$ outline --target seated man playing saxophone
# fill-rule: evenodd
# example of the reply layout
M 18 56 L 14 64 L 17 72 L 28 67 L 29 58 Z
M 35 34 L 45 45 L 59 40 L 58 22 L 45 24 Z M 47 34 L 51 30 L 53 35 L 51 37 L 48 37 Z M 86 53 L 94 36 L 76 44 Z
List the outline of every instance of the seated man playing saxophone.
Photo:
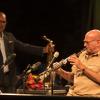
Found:
M 65 79 L 71 82 L 73 82 L 73 85 L 70 87 L 68 93 L 67 91 L 67 96 L 93 96 L 100 97 L 100 30 L 96 29 L 95 29 L 88 31 L 85 36 L 84 41 L 84 47 L 87 49 L 85 50 L 80 53 L 79 57 L 75 56 L 77 55 L 72 55 L 67 58 L 66 60 L 71 64 L 72 64 L 72 68 L 71 72 L 63 70 L 61 67 L 58 66 L 62 65 L 58 63 L 60 62 L 56 62 L 52 65 L 55 67 L 60 67 L 54 71 L 56 72 L 56 73 Z

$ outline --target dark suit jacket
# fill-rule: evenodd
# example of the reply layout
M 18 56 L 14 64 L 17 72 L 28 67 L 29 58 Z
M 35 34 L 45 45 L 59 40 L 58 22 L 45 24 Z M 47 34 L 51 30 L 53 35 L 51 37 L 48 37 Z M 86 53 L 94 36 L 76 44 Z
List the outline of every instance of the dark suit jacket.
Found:
M 9 62 L 9 57 L 15 53 L 16 49 L 23 52 L 26 52 L 33 55 L 42 56 L 43 52 L 43 47 L 30 45 L 30 44 L 23 43 L 15 38 L 12 33 L 4 32 L 4 41 L 6 52 L 7 58 Z M 0 71 L 0 87 L 1 91 L 8 92 L 13 92 L 15 91 L 16 77 L 16 67 L 13 59 L 11 59 L 12 61 L 9 65 L 9 72 L 5 74 L 3 72 L 1 68 Z M 0 52 L 0 65 L 1 67 L 3 63 L 2 62 L 2 55 Z

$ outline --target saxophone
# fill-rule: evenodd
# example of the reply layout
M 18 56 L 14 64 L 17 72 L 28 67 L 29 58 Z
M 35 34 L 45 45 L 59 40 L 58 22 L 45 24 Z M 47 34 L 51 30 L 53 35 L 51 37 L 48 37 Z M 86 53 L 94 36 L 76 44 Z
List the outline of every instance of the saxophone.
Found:
M 48 77 L 52 71 L 54 71 L 60 68 L 60 67 L 62 67 L 63 65 L 66 65 L 68 61 L 68 57 L 70 57 L 71 55 L 67 57 L 67 58 L 60 60 L 59 62 L 55 62 L 55 63 L 53 63 L 53 67 L 51 68 L 51 67 L 47 68 L 46 70 L 38 75 L 37 79 L 39 78 L 40 79 L 43 81 L 46 77 Z M 86 48 L 82 49 L 80 52 L 77 53 L 74 53 L 76 55 L 79 56 L 82 52 L 86 50 Z M 72 54 L 73 55 L 73 54 Z

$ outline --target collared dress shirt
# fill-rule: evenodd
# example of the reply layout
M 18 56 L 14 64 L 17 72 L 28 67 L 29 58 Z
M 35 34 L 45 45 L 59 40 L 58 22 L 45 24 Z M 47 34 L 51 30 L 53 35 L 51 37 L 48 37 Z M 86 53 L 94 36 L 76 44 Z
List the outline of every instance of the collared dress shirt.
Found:
M 66 94 L 69 96 L 93 96 L 100 97 L 100 84 L 99 84 L 95 82 L 89 78 L 79 69 L 75 66 L 72 66 L 72 73 L 74 73 L 74 85 L 70 88 L 68 93 Z M 79 58 L 81 61 L 87 68 L 92 70 L 100 75 L 100 52 L 99 52 L 96 54 L 91 55 L 87 55 L 87 52 L 85 51 L 80 54 Z

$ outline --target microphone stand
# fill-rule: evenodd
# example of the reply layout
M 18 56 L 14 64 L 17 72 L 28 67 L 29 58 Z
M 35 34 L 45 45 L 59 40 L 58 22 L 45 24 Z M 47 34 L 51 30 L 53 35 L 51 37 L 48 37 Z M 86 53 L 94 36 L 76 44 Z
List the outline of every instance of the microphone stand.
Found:
M 49 69 L 50 67 L 53 68 L 51 66 L 53 65 L 50 65 L 50 61 L 51 61 L 53 57 L 53 52 L 55 51 L 51 50 L 47 58 L 47 65 Z M 54 84 L 53 77 L 53 72 L 50 72 L 50 78 L 49 83 L 51 87 L 51 95 L 53 95 L 53 82 Z M 44 35 L 43 38 L 45 40 L 52 45 L 50 46 L 53 47 L 53 41 L 52 40 L 48 38 Z M 44 77 L 45 79 L 45 75 L 44 73 Z M 45 83 L 44 81 L 44 85 L 45 87 Z
M 54 84 L 53 86 L 54 82 L 54 78 L 52 77 L 54 77 L 53 73 L 55 72 L 53 71 L 51 71 L 50 74 L 50 81 L 49 79 L 50 83 L 49 82 L 51 89 L 50 87 L 51 91 L 51 94 L 49 95 L 53 95 L 53 90 Z M 51 52 L 49 56 L 49 62 L 48 62 L 50 66 L 48 67 L 50 68 L 51 67 L 52 70 L 53 68 L 52 64 L 50 65 L 50 61 L 52 61 L 53 56 L 53 52 Z
M 48 67 L 51 68 L 52 71 L 50 73 L 50 81 L 51 91 L 51 95 L 53 95 L 54 85 L 55 77 L 54 73 L 55 74 L 53 70 L 53 64 L 52 64 Z M 51 61 L 52 63 L 52 60 Z
M 26 75 L 24 75 L 23 78 L 23 93 L 25 93 L 25 87 Z
M 26 82 L 27 74 L 26 76 L 27 72 L 27 71 L 30 66 L 30 64 L 28 64 L 28 65 L 25 70 L 24 70 L 22 74 L 23 86 L 23 91 L 25 94 L 25 90 L 26 86 L 25 87 Z
M 48 64 L 48 68 L 47 69 L 51 68 L 51 70 L 53 70 L 53 63 L 52 65 L 54 58 L 53 60 L 54 47 L 53 41 L 48 38 L 44 35 L 43 38 L 45 40 L 50 43 L 50 44 L 52 48 L 51 47 L 50 52 L 48 56 L 48 62 L 47 60 Z M 53 95 L 53 91 L 55 79 L 55 72 L 53 71 L 51 71 L 50 74 L 50 81 L 51 91 L 51 95 Z M 58 53 L 57 56 L 59 55 Z M 45 73 L 44 76 L 45 78 Z M 44 84 L 45 84 L 45 83 L 44 82 Z
M 50 83 L 51 87 L 51 95 L 55 94 L 53 93 L 54 87 L 54 72 L 53 70 L 50 74 L 50 81 L 51 85 Z
M 55 81 L 55 72 L 53 66 L 53 64 L 50 66 L 52 71 L 50 73 L 50 81 L 51 91 L 51 95 L 54 95 L 54 90 L 53 92 L 54 88 L 55 83 L 54 85 Z

